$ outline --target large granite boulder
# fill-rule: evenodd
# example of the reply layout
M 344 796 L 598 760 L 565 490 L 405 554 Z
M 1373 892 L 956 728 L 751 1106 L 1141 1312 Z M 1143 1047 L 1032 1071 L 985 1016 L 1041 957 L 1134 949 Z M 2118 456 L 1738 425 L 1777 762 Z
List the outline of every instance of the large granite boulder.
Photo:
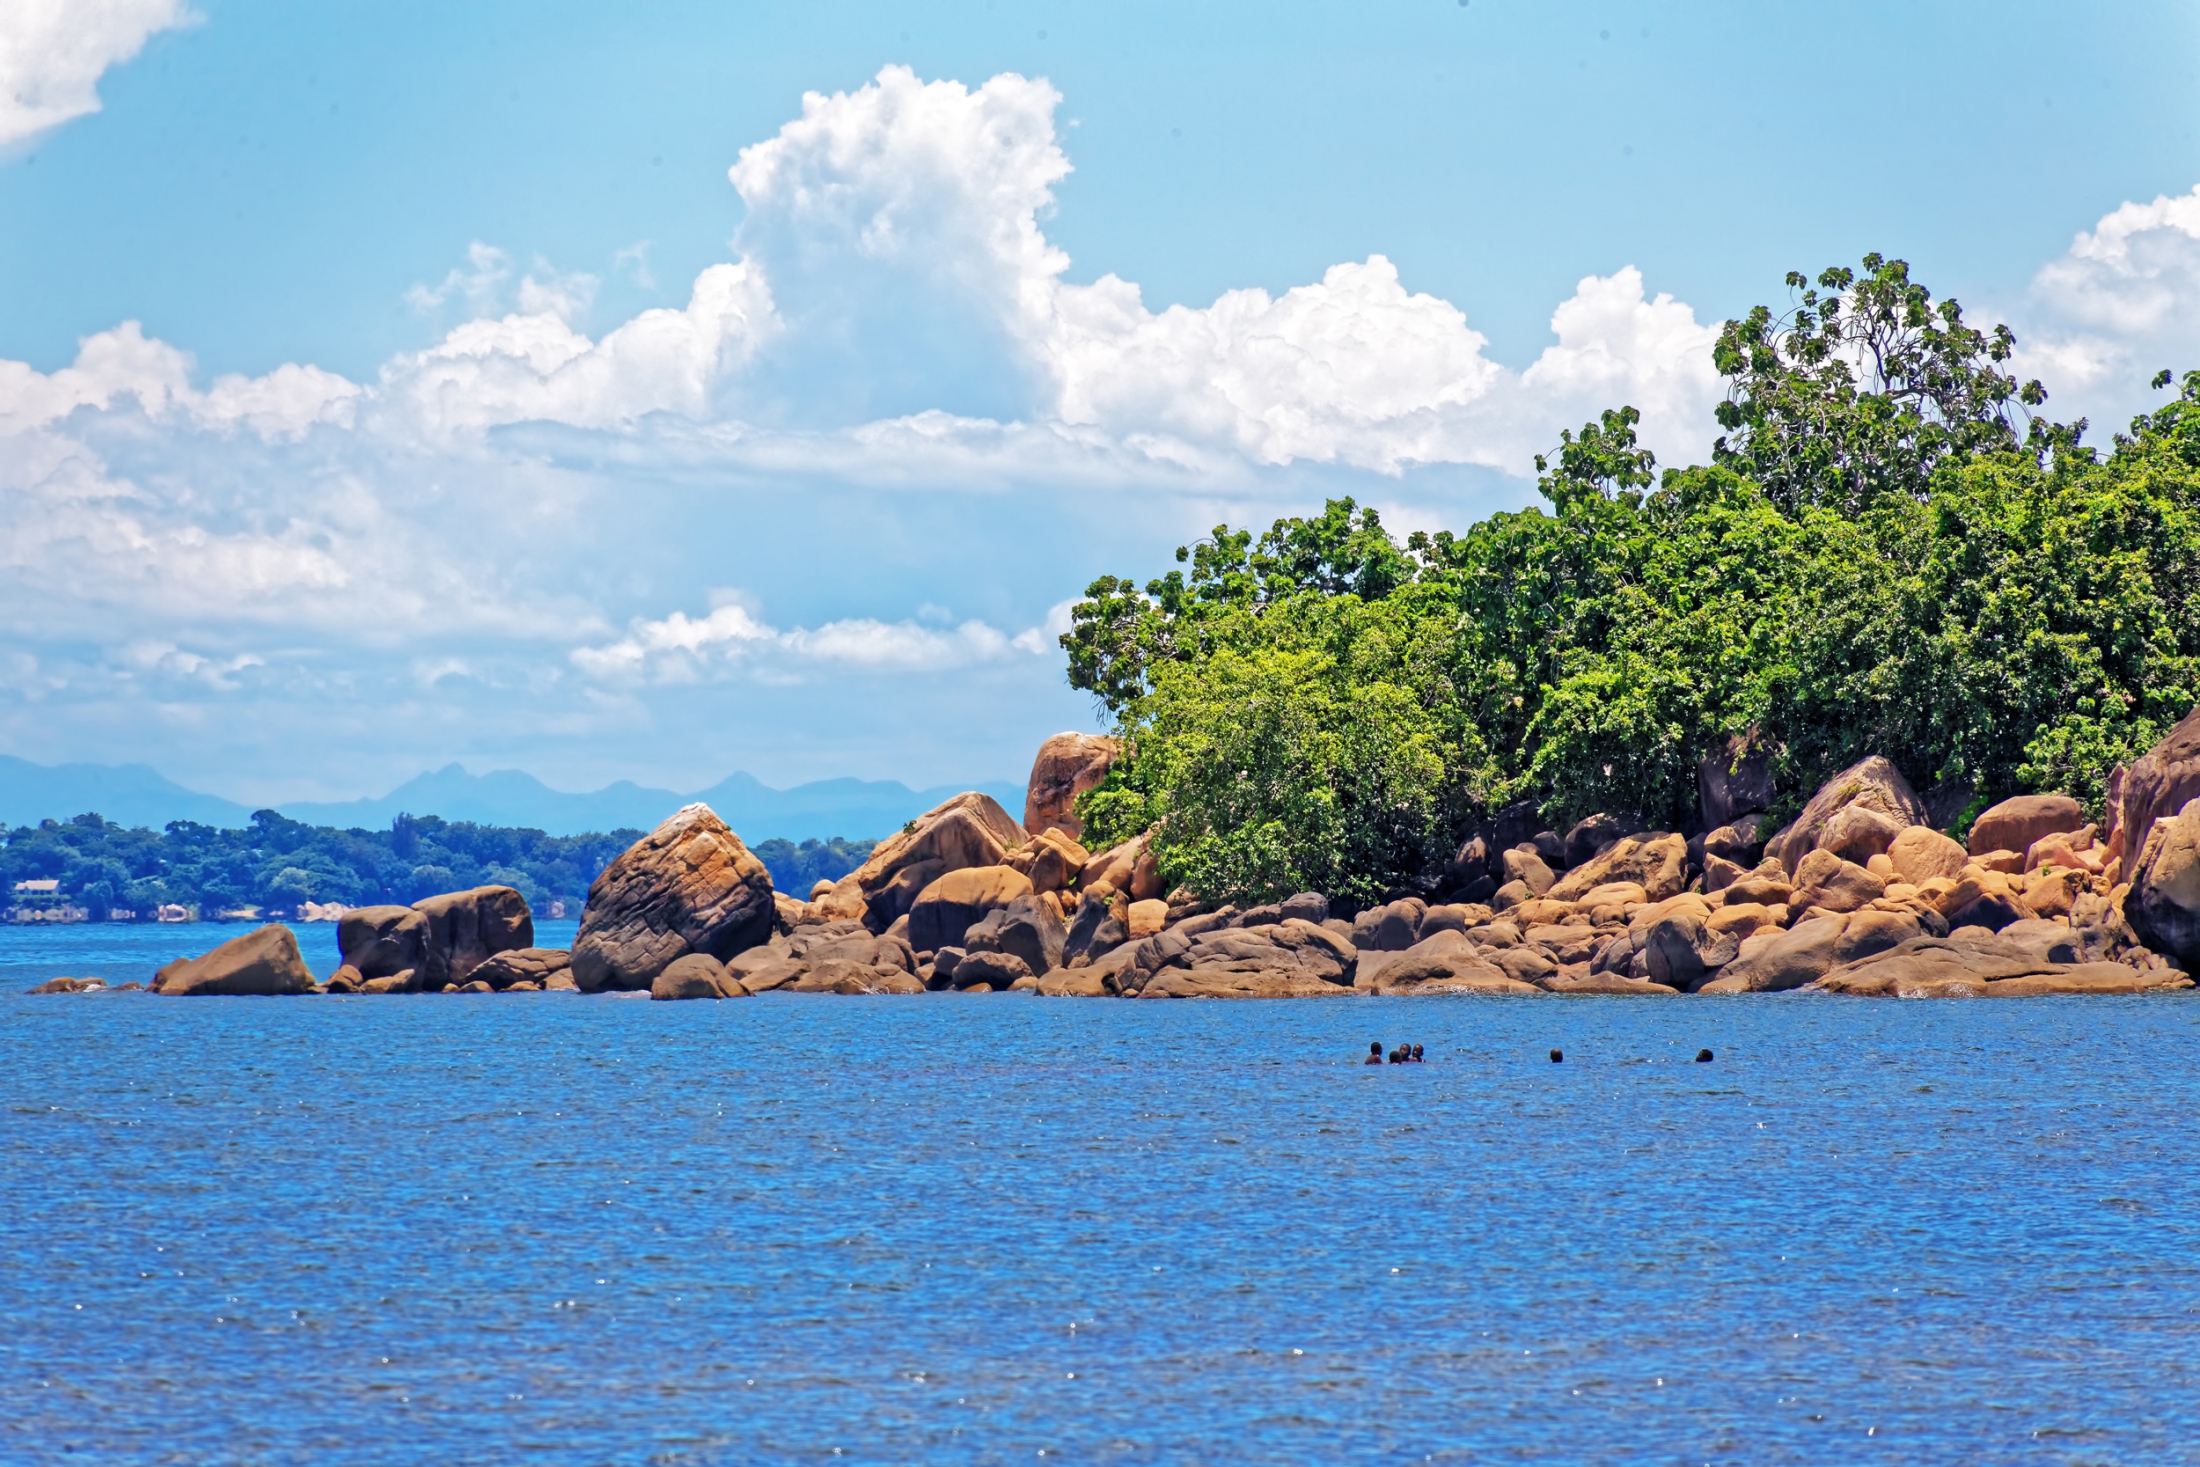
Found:
M 565 949 L 527 947 L 508 950 L 492 955 L 471 971 L 471 980 L 487 982 L 494 990 L 505 991 L 520 983 L 531 983 L 544 990 L 573 989 L 575 985 L 571 975 L 571 952 Z
M 1644 954 L 1648 978 L 1677 991 L 1692 991 L 1736 959 L 1742 939 L 1736 932 L 1712 927 L 1707 910 L 1697 903 L 1693 908 L 1672 903 L 1671 908 L 1647 927 L 1635 949 Z
M 1772 940 L 1758 952 L 1740 956 L 1698 990 L 1707 993 L 1730 993 L 1786 991 L 1814 982 L 1840 963 L 1836 949 L 1848 919 L 1835 916 L 1801 922 Z
M 1568 830 L 1563 837 L 1566 866 L 1577 866 L 1593 859 L 1621 839 L 1642 830 L 1642 822 L 1631 816 L 1599 812 L 1587 816 Z
M 1162 895 L 1163 887 L 1156 857 L 1152 851 L 1150 834 L 1143 834 L 1092 856 L 1080 874 L 1080 890 L 1087 892 L 1121 892 L 1136 900 L 1156 899 Z
M 862 920 L 873 932 L 883 932 L 897 919 L 910 912 L 920 894 L 937 879 L 952 872 L 1000 865 L 1010 852 L 1026 845 L 1029 833 L 992 798 L 980 792 L 967 792 L 942 803 L 879 844 L 861 867 L 836 882 L 832 890 L 815 899 L 814 905 L 825 918 Z
M 1968 833 L 1967 849 L 1974 857 L 1996 851 L 2027 852 L 2034 842 L 2050 834 L 2075 832 L 2085 824 L 2083 812 L 2077 801 L 2064 793 L 2017 796 L 1993 806 L 1978 817 Z
M 2188 801 L 2175 815 L 2154 821 L 2130 873 L 2130 887 L 2123 904 L 2124 915 L 2140 942 L 2157 951 L 2173 954 L 2189 967 L 2200 967 L 2200 799 Z
M 1120 741 L 1111 737 L 1065 731 L 1047 739 L 1040 747 L 1029 777 L 1022 824 L 1031 836 L 1042 835 L 1049 827 L 1060 829 L 1074 839 L 1082 835 L 1082 825 L 1073 807 L 1076 797 L 1100 785 L 1120 750 Z
M 1034 895 L 1030 879 L 1010 868 L 996 865 L 969 867 L 945 873 L 925 887 L 910 905 L 908 934 L 911 947 L 918 952 L 934 951 L 943 947 L 963 945 L 964 933 L 991 913 L 1005 908 L 1018 899 Z
M 1920 997 L 2013 997 L 2065 993 L 2132 993 L 2189 988 L 2192 980 L 2175 968 L 2136 969 L 2117 962 L 2065 963 L 2047 960 L 2018 944 L 1959 932 L 1947 938 L 1920 937 L 1833 968 L 1814 984 L 1820 990 L 1857 996 Z
M 707 953 L 691 952 L 666 965 L 652 980 L 650 994 L 652 1001 L 671 1001 L 701 999 L 715 1000 L 729 996 L 729 986 L 734 994 L 745 995 L 746 991 L 731 981 L 724 965 Z
M 494 954 L 533 947 L 533 925 L 528 905 L 517 889 L 494 885 L 424 898 L 411 909 L 425 919 L 423 963 L 416 980 L 417 986 L 436 992 L 447 984 L 470 982 L 473 971 Z
M 1066 968 L 1077 968 L 1129 941 L 1129 931 L 1124 921 L 1113 912 L 1108 903 L 1094 899 L 1088 899 L 1081 904 L 1065 938 L 1061 961 Z
M 343 965 L 354 968 L 367 980 L 415 973 L 424 966 L 429 923 L 425 915 L 407 906 L 377 905 L 351 909 L 337 924 L 338 945 Z
M 1068 930 L 1048 905 L 1035 894 L 1013 898 L 1006 906 L 992 911 L 964 930 L 962 945 L 968 953 L 997 952 L 1012 954 L 1023 960 L 1034 976 L 1062 967 Z
M 1897 831 L 1927 822 L 1924 807 L 1911 785 L 1890 761 L 1874 754 L 1829 779 L 1813 796 L 1796 820 L 1767 843 L 1766 854 L 1780 861 L 1785 870 L 1796 872 L 1804 856 L 1817 849 L 1829 823 L 1842 811 L 1855 805 L 1887 818 Z
M 397 988 L 440 992 L 446 985 L 471 981 L 476 969 L 500 953 L 533 948 L 532 916 L 525 899 L 512 887 L 491 885 L 429 897 L 408 907 L 385 905 L 355 908 L 338 920 L 338 942 L 342 965 L 356 970 L 362 980 L 402 978 Z
M 1441 993 L 1519 994 L 1540 991 L 1534 982 L 1510 975 L 1489 953 L 1458 930 L 1443 929 L 1399 952 L 1361 954 L 1354 978 L 1355 989 L 1386 995 L 1431 995 Z
M 1968 862 L 1968 853 L 1963 845 L 1929 826 L 1919 825 L 1903 829 L 1888 847 L 1886 853 L 1900 880 L 1916 886 L 1932 878 L 1954 878 Z
M 775 909 L 769 872 L 707 805 L 693 804 L 683 808 L 614 860 L 592 884 L 573 950 L 572 974 L 582 992 L 647 989 L 671 962 L 694 951 L 723 962 L 770 939 Z
M 2156 822 L 2174 816 L 2189 801 L 2200 796 L 2200 707 L 2195 708 L 2146 754 L 2127 769 L 2115 797 L 2109 841 L 2111 858 L 2121 858 L 2120 871 L 2129 878 Z
M 1127 988 L 1152 997 L 1265 997 L 1328 996 L 1351 993 L 1358 955 L 1347 940 L 1323 927 L 1295 918 L 1251 929 L 1220 927 L 1188 932 L 1196 918 L 1146 941 L 1121 978 Z
M 1816 908 L 1829 912 L 1852 912 L 1884 896 L 1885 882 L 1865 867 L 1821 847 L 1804 856 L 1796 872 L 1790 903 L 1798 912 Z
M 311 992 L 315 982 L 302 957 L 295 935 L 284 925 L 272 923 L 228 941 L 200 957 L 175 960 L 156 971 L 154 991 L 169 996 L 285 995 Z
M 1679 893 L 1687 883 L 1687 840 L 1678 834 L 1644 833 L 1620 839 L 1586 863 L 1572 868 L 1545 893 L 1554 901 L 1573 902 L 1599 886 L 1630 881 L 1641 886 L 1651 901 L 1663 900 Z

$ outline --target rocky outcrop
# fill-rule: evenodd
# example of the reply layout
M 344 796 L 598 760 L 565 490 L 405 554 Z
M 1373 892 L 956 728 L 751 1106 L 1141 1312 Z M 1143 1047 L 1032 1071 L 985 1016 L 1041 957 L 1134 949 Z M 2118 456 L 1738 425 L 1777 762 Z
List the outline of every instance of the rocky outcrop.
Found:
M 705 804 L 684 807 L 612 862 L 592 885 L 573 950 L 572 975 L 582 992 L 647 989 L 672 961 L 689 953 L 704 953 L 723 962 L 768 940 L 776 913 L 770 877 L 764 866 Z
M 1539 992 L 1535 983 L 1511 975 L 1493 959 L 1491 954 L 1460 931 L 1444 929 L 1395 954 L 1363 955 L 1353 986 L 1364 991 L 1388 995 L 1432 995 L 1442 993 L 1522 994 Z
M 1567 872 L 1546 894 L 1552 899 L 1573 902 L 1598 886 L 1630 881 L 1643 887 L 1650 900 L 1662 900 L 1679 893 L 1687 883 L 1687 841 L 1678 834 L 1645 833 L 1621 839 L 1588 862 Z
M 1780 934 L 1757 953 L 1743 953 L 1715 978 L 1704 984 L 1700 991 L 1708 993 L 1734 993 L 1787 991 L 1812 983 L 1839 964 L 1835 950 L 1847 921 L 1839 916 L 1805 921 Z
M 1793 873 L 1805 855 L 1818 847 L 1827 826 L 1839 812 L 1853 806 L 1884 816 L 1898 830 L 1927 823 L 1923 804 L 1899 770 L 1884 757 L 1872 755 L 1831 778 L 1815 794 L 1795 821 L 1766 844 L 1766 853 Z
M 1948 938 L 1920 937 L 1829 970 L 1815 985 L 1825 991 L 1858 996 L 2028 996 L 2052 993 L 2127 993 L 2188 988 L 2192 981 L 2181 971 L 2165 968 L 2140 970 L 2118 963 L 2065 964 L 2046 961 L 2016 946 L 1990 938 L 1966 937 L 1960 933 Z
M 831 923 L 809 925 L 771 939 L 768 943 L 735 957 L 727 966 L 730 980 L 748 993 L 825 991 L 850 993 L 919 992 L 924 986 L 914 975 L 917 963 L 905 942 L 891 935 L 875 935 L 851 918 Z
M 1961 844 L 1929 826 L 1919 825 L 1904 829 L 1893 840 L 1886 853 L 1899 879 L 1914 885 L 1939 877 L 1953 878 L 1968 862 L 1968 854 Z
M 422 962 L 417 977 L 420 988 L 438 990 L 447 984 L 469 982 L 476 968 L 496 954 L 533 947 L 534 935 L 531 914 L 524 898 L 514 888 L 492 885 L 430 897 L 414 904 L 412 910 L 425 919 Z
M 2018 796 L 1995 805 L 1980 815 L 1969 830 L 1967 845 L 1970 854 L 1977 856 L 1996 851 L 2025 852 L 2043 836 L 2078 831 L 2084 824 L 2083 812 L 2077 801 L 2060 793 Z
M 988 915 L 1034 893 L 1030 879 L 1006 866 L 967 867 L 946 873 L 923 889 L 909 907 L 909 942 L 915 951 L 926 952 L 949 946 L 962 946 L 965 933 Z
M 1082 825 L 1073 807 L 1076 797 L 1100 785 L 1120 750 L 1120 742 L 1113 737 L 1067 732 L 1048 738 L 1039 749 L 1030 774 L 1022 822 L 1025 830 L 1034 837 L 1053 827 L 1076 839 L 1082 835 Z
M 496 955 L 533 946 L 532 914 L 520 893 L 507 886 L 485 886 L 431 897 L 407 907 L 388 905 L 354 908 L 338 921 L 338 940 L 343 966 L 355 970 L 362 982 L 399 977 L 399 982 L 377 990 L 440 991 L 448 985 L 470 982 L 475 970 Z
M 1258 997 L 1331 996 L 1351 993 L 1358 955 L 1348 942 L 1321 926 L 1296 918 L 1252 929 L 1216 928 L 1186 934 L 1187 922 L 1141 944 L 1121 980 L 1126 991 L 1157 997 Z
M 1068 930 L 1050 907 L 1033 894 L 1016 897 L 1005 906 L 991 911 L 964 930 L 961 944 L 967 953 L 996 952 L 1009 953 L 1021 959 L 1033 975 L 1042 974 L 1062 966 Z
M 1844 913 L 1854 911 L 1878 899 L 1885 893 L 1885 882 L 1866 867 L 1844 859 L 1829 850 L 1821 848 L 1804 856 L 1795 874 L 1795 884 L 1789 903 L 1799 910 L 1820 909 L 1827 912 Z
M 1081 889 L 1090 896 L 1121 892 L 1136 901 L 1160 898 L 1163 888 L 1157 861 L 1150 848 L 1150 835 L 1141 835 L 1095 855 L 1088 861 L 1080 877 Z
M 1028 833 L 992 797 L 971 791 L 944 802 L 876 846 L 864 865 L 835 883 L 833 889 L 814 903 L 827 920 L 858 919 L 879 933 L 911 910 L 920 894 L 937 879 L 954 871 L 998 866 L 1009 853 L 1028 844 Z
M 199 957 L 174 961 L 157 970 L 153 988 L 165 996 L 280 995 L 308 993 L 314 986 L 313 976 L 303 960 L 295 935 L 287 926 L 272 923 L 228 941 Z
M 2138 940 L 2156 951 L 2172 953 L 2188 966 L 2200 968 L 2200 798 L 2187 802 L 2175 815 L 2154 821 L 2136 860 L 2122 910 Z
M 670 1001 L 700 999 L 716 1000 L 729 996 L 746 996 L 746 991 L 731 979 L 725 966 L 707 953 L 692 952 L 675 959 L 654 977 L 649 988 L 652 1001 Z
M 546 990 L 573 990 L 576 986 L 571 974 L 571 954 L 569 950 L 529 947 L 509 950 L 492 955 L 471 971 L 471 980 L 487 982 L 493 990 L 504 991 L 524 983 Z
M 2121 872 L 2131 873 L 2156 822 L 2172 817 L 2200 793 L 2200 707 L 2195 708 L 2146 754 L 2125 771 L 2111 824 L 2110 857 L 2119 861 Z

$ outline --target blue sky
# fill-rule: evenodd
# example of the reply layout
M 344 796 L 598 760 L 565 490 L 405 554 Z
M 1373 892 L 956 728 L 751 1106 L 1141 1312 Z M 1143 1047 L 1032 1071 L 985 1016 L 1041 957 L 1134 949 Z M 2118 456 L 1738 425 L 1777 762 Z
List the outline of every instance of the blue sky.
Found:
M 1667 462 L 1702 454 L 1718 389 L 1704 350 L 1719 319 L 1783 297 L 1781 275 L 1886 250 L 1978 315 L 2011 321 L 2056 410 L 2111 425 L 2146 405 L 2145 376 L 2200 355 L 2200 11 L 2189 5 L 1266 4 L 995 0 L 963 5 L 276 4 L 28 0 L 1 16 L 0 508 L 11 647 L 0 655 L 0 750 L 39 760 L 137 760 L 241 800 L 354 797 L 447 762 L 528 769 L 570 789 L 626 778 L 693 789 L 742 767 L 777 783 L 844 774 L 926 783 L 1019 776 L 1039 737 L 1092 721 L 1050 641 L 1066 602 L 1102 570 L 1146 575 L 1217 519 L 1257 523 L 1350 492 L 1404 526 L 1456 524 L 1530 499 L 1529 456 L 1600 407 L 1631 400 Z

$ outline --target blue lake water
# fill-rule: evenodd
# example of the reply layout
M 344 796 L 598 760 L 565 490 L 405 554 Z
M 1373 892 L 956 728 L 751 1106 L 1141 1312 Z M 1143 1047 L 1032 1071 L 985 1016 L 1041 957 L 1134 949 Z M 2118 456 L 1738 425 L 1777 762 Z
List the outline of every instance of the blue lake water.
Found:
M 563 995 L 276 1000 L 21 996 L 52 973 L 129 970 L 230 934 L 206 928 L 0 932 L 0 1372 L 0 1461 L 34 1463 L 1442 1462 L 2159 1464 L 2200 1461 L 2200 1165 L 2194 1134 L 2200 999 L 2182 996 L 1907 1003 L 1792 995 L 1735 999 L 1427 999 L 1208 1004 L 944 996 L 672 1004 Z M 1369 1040 L 1422 1042 L 1426 1066 L 1362 1066 Z

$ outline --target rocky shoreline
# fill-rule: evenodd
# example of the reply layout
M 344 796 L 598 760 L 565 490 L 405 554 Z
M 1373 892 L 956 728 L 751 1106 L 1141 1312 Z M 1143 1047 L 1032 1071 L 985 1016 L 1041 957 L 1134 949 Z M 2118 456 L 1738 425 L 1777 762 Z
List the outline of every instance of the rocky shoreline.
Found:
M 1706 829 L 1697 835 L 1640 829 L 1622 815 L 1594 814 L 1563 833 L 1534 827 L 1532 807 L 1512 807 L 1466 842 L 1432 887 L 1351 912 L 1313 891 L 1249 909 L 1164 890 L 1150 833 L 1098 853 L 1080 844 L 1074 799 L 1102 779 L 1117 748 L 1111 739 L 1064 733 L 1040 749 L 1021 822 L 982 792 L 955 796 L 877 846 L 863 867 L 800 898 L 774 891 L 765 867 L 706 805 L 687 806 L 613 861 L 592 886 L 573 950 L 535 948 L 531 915 L 517 890 L 494 886 L 349 913 L 338 926 L 343 965 L 323 984 L 312 979 L 289 928 L 273 924 L 161 969 L 146 990 L 166 995 L 467 993 L 647 991 L 654 1000 L 719 999 L 782 992 L 901 994 L 1031 991 L 1056 997 L 1269 998 L 1477 994 L 1738 994 L 1805 989 L 1856 996 L 1993 997 L 2190 989 L 2200 943 L 2200 709 L 2141 761 L 2111 773 L 2105 830 L 2065 794 L 2023 795 L 1986 809 L 1960 840 L 1934 828 L 1917 793 L 1893 763 L 1874 755 L 1826 782 L 1788 826 L 1768 829 L 1769 781 L 1743 745 L 1706 760 L 1700 775 Z M 34 992 L 91 992 L 101 980 L 58 978 Z

